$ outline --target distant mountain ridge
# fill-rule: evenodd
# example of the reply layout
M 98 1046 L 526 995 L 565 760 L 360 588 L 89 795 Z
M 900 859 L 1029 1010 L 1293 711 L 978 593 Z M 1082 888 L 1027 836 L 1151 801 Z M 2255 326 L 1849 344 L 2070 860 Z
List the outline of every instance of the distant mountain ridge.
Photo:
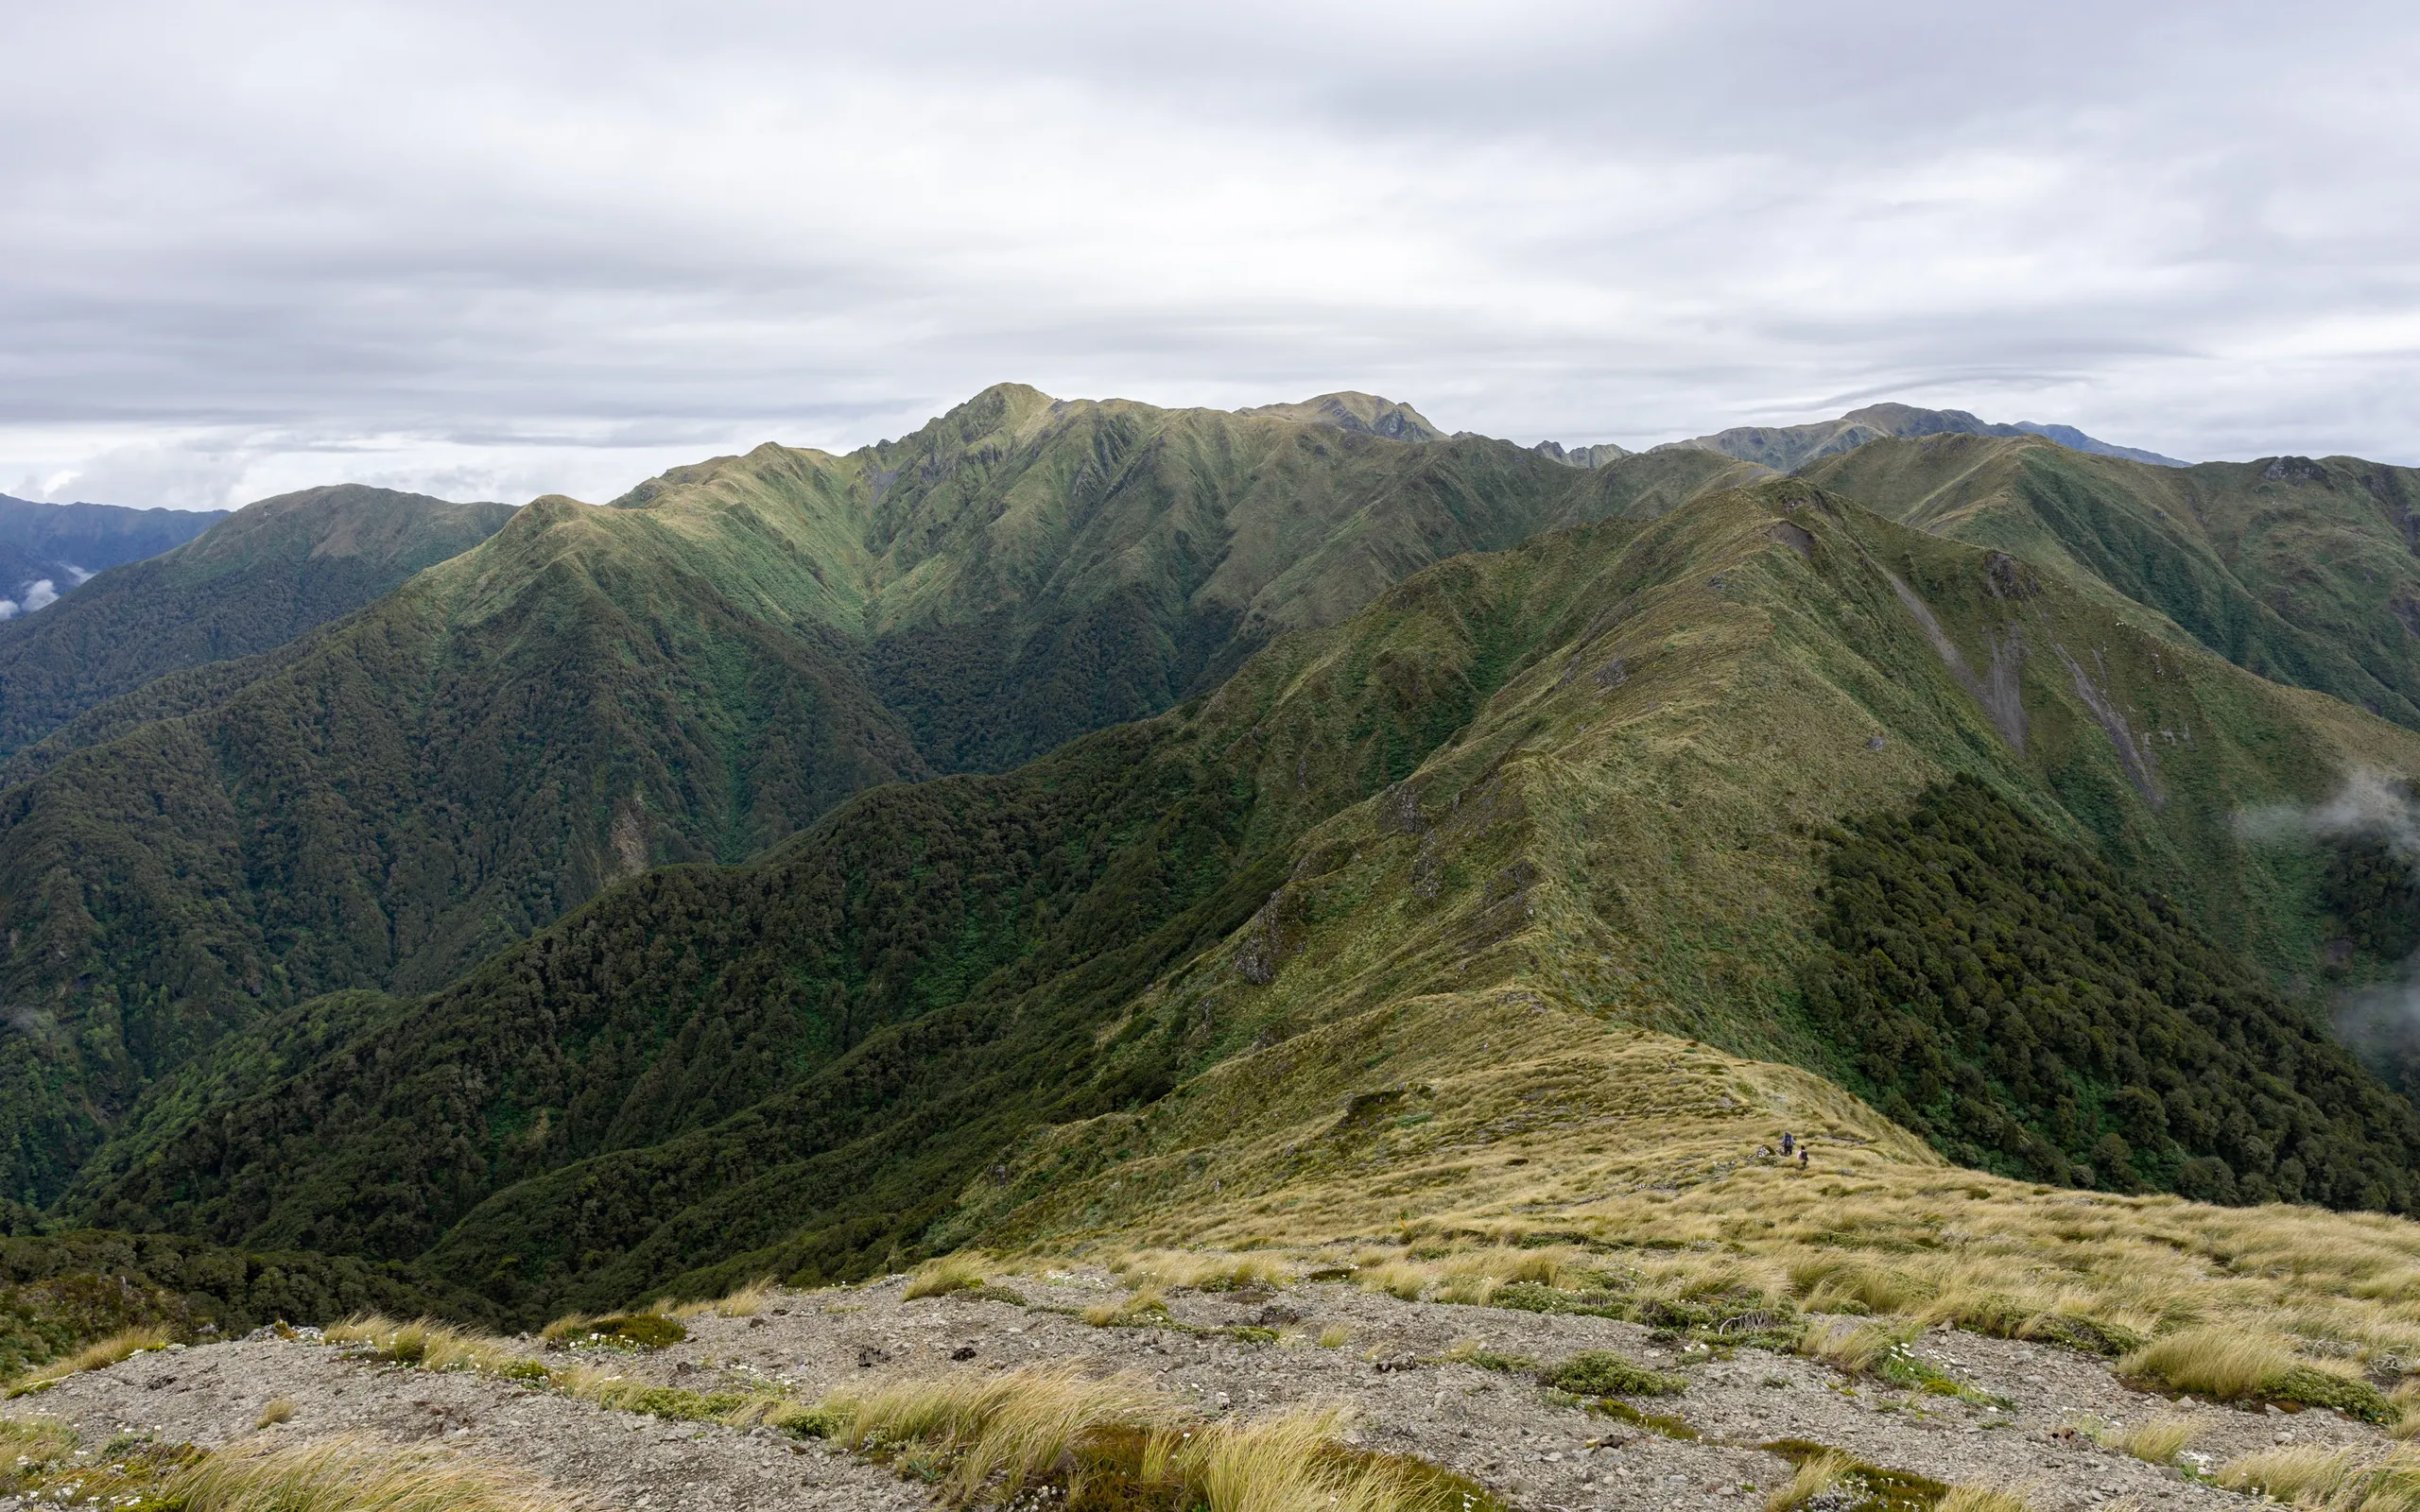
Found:
M 1655 449 L 1707 449 L 1788 472 L 1822 457 L 1845 453 L 1875 439 L 1951 434 L 1998 437 L 2039 436 L 2074 450 L 2167 467 L 2183 468 L 2190 464 L 2150 452 L 2099 440 L 2070 426 L 2034 422 L 1991 423 L 1964 411 L 1926 409 L 1896 403 L 1882 403 L 1849 412 L 1836 420 L 1778 427 L 1737 427 L 1692 438 L 1664 443 Z
M 49 504 L 0 494 L 0 599 L 9 605 L 1 619 L 41 608 L 102 570 L 158 554 L 192 540 L 227 516 L 228 510 L 184 511 L 158 507 L 137 508 L 85 503 Z M 29 592 L 35 583 L 49 583 L 47 591 Z
M 482 541 L 510 517 L 511 507 L 498 503 L 457 503 L 357 484 L 303 490 L 210 516 L 211 528 L 164 552 L 109 567 L 46 612 L 0 624 L 0 760 L 9 756 L 95 706 L 175 671 L 267 653 L 389 593 L 415 573 Z
M 1417 441 L 1446 439 L 1446 434 L 1410 405 L 1370 394 L 1348 390 L 1316 396 L 1304 402 L 1247 407 L 1234 412 L 1239 416 L 1274 418 L 1397 440 Z

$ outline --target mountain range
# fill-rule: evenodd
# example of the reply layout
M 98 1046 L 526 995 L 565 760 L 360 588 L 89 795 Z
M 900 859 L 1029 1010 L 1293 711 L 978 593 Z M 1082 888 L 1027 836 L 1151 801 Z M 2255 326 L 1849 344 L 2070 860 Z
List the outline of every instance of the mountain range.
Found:
M 226 511 L 187 511 L 155 507 L 143 509 L 82 503 L 53 505 L 0 495 L 0 620 L 41 608 L 101 570 L 156 555 L 194 539 L 226 517 Z
M 1665 448 L 1707 450 L 1784 471 L 1855 450 L 1873 440 L 1948 435 L 2000 437 L 2038 436 L 2071 450 L 2168 467 L 2185 467 L 2188 464 L 2147 451 L 2102 442 L 2070 426 L 2026 421 L 2012 423 L 1986 422 L 1964 411 L 1925 409 L 1895 403 L 1884 403 L 1851 411 L 1836 420 L 1785 427 L 1737 427 L 1706 436 L 1664 444 Z
M 2317 808 L 2357 774 L 2420 777 L 2413 471 L 2340 457 L 2172 467 L 1990 426 L 1809 443 L 1792 469 L 1702 444 L 1584 460 L 1436 428 L 1409 406 L 1357 393 L 1234 413 L 1063 400 L 1004 384 L 901 438 L 841 455 L 773 446 L 671 471 L 603 507 L 547 497 L 515 510 L 339 489 L 264 502 L 167 556 L 100 577 L 1 641 L 0 711 L 16 752 L 0 783 L 0 1115 L 21 1226 L 117 1228 L 209 1247 L 339 1257 L 449 1306 L 523 1321 L 770 1275 L 843 1280 L 953 1246 L 1292 1231 L 1364 1236 L 1409 1211 L 1501 1213 L 1515 1200 L 1492 1156 L 1514 1144 L 1577 1193 L 1720 1160 L 1720 1108 L 1796 1108 L 1917 1167 L 1947 1161 L 2052 1186 L 2409 1211 L 2420 1165 L 2420 1119 L 2395 1073 L 2330 1032 L 2328 993 L 2394 977 L 2412 934 L 2404 865 L 2377 834 L 2261 844 L 2239 815 Z

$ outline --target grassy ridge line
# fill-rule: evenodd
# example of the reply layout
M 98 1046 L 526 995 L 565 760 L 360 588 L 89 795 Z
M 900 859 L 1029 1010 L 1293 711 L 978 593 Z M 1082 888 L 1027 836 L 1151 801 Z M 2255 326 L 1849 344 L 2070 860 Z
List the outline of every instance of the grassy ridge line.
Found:
M 1403 443 L 1270 419 L 1056 402 L 1004 387 L 902 439 L 843 458 L 774 447 L 679 471 L 609 509 L 541 498 L 482 543 L 287 653 L 193 675 L 78 721 L 8 793 L 0 846 L 0 992 L 40 1006 L 0 1053 L 0 1188 L 50 1201 L 153 1077 L 227 1032 L 329 990 L 433 988 L 650 865 L 737 860 L 763 850 L 864 788 L 941 769 L 1003 766 L 1098 726 L 1154 714 L 1226 670 L 1280 627 L 1336 619 L 1392 579 L 1449 553 L 1509 544 L 1577 507 L 1617 507 L 1621 488 L 1495 441 Z M 1641 489 L 1671 497 L 1686 472 L 1642 473 Z
M 1512 597 L 1485 597 L 1483 572 L 1448 569 L 1469 592 L 1422 588 L 1389 600 L 1357 629 L 1313 634 L 1270 652 L 1195 711 L 1091 739 L 1019 773 L 873 794 L 756 868 L 653 875 L 425 1005 L 325 1003 L 236 1040 L 157 1094 L 122 1135 L 86 1211 L 144 1212 L 218 1232 L 279 1232 L 318 1245 L 425 1245 L 381 1213 L 425 1223 L 427 1190 L 464 1179 L 445 1128 L 484 1127 L 470 1198 L 618 1145 L 676 1138 L 667 1155 L 719 1147 L 727 1153 L 639 1182 L 650 1199 L 613 1205 L 574 1228 L 483 1226 L 460 1273 L 487 1286 L 506 1259 L 539 1287 L 548 1267 L 672 1237 L 666 1194 L 742 1169 L 764 1169 L 777 1194 L 711 1230 L 757 1233 L 808 1192 L 845 1194 L 848 1211 L 883 1209 L 863 1191 L 873 1170 L 938 1138 L 971 1143 L 951 1161 L 980 1160 L 980 1142 L 1012 1137 L 1018 1120 L 1072 1094 L 1117 1105 L 1156 1091 L 1150 1063 L 1096 1079 L 1069 1072 L 1100 1054 L 1094 1027 L 1144 983 L 1233 930 L 1267 894 L 1258 861 L 1310 821 L 1401 775 L 1474 708 L 1521 643 Z M 957 1186 L 908 1168 L 880 1229 L 832 1236 L 843 1255 L 889 1239 Z M 683 1136 L 700 1108 L 739 1106 L 796 1080 L 778 1106 L 713 1135 Z M 235 1206 L 212 1194 L 231 1170 L 257 1171 L 268 1205 Z M 820 1147 L 829 1177 L 774 1174 Z M 644 1288 L 645 1275 L 605 1282 L 589 1306 Z M 505 1100 L 457 1105 L 477 1086 L 511 1088 Z M 565 1190 L 600 1179 L 585 1169 L 564 1175 Z

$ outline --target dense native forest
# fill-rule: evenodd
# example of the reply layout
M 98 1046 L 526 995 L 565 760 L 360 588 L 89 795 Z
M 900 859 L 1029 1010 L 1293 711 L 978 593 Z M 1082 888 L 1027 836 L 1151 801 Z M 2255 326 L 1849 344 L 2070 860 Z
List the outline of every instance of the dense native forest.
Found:
M 1979 781 L 1962 777 L 1928 790 L 1911 813 L 1859 820 L 1834 837 L 1823 891 L 1824 953 L 1805 979 L 1806 1010 L 1820 1036 L 1838 1048 L 1857 1089 L 1962 1163 L 2062 1184 L 2162 1190 L 2221 1202 L 2286 1200 L 2408 1211 L 2420 1177 L 2420 1110 L 2381 1084 L 2306 1010 L 2287 1003 L 2258 967 L 2209 938 L 2157 892 L 2146 891 L 2083 849 L 2056 841 Z

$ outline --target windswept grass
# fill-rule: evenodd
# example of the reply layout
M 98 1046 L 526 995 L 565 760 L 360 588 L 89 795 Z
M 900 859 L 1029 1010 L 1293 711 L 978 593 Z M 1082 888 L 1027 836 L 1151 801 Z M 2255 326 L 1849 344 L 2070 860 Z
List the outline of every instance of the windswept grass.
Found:
M 1093 1378 L 1070 1367 L 1050 1366 L 984 1376 L 966 1374 L 929 1380 L 890 1382 L 861 1392 L 836 1393 L 822 1403 L 840 1441 L 856 1451 L 912 1443 L 938 1450 L 954 1459 L 947 1493 L 962 1501 L 997 1476 L 1011 1495 L 1060 1463 L 1079 1438 L 1097 1428 L 1115 1427 L 1172 1428 L 1181 1416 L 1174 1402 L 1136 1375 Z
M 2249 1453 L 2224 1463 L 2212 1476 L 2218 1484 L 2230 1489 L 2272 1497 L 2281 1501 L 2324 1503 L 2342 1489 L 2358 1472 L 2359 1457 L 2351 1449 L 2331 1449 L 2315 1445 L 2290 1445 Z
M 979 1288 L 985 1284 L 986 1277 L 970 1260 L 953 1256 L 927 1263 L 909 1280 L 903 1294 L 903 1300 L 911 1300 Z
M 63 1422 L 49 1418 L 0 1418 L 0 1496 L 24 1499 L 27 1503 L 78 1504 L 142 1509 L 147 1512 L 183 1512 L 187 1504 L 164 1500 L 163 1487 L 199 1457 L 188 1444 L 165 1445 L 147 1440 L 112 1442 L 105 1457 L 82 1452 L 78 1435 Z
M 2282 1338 L 2233 1328 L 2204 1327 L 2181 1331 L 2154 1340 L 2118 1362 L 2118 1374 L 2224 1401 L 2252 1400 L 2290 1401 L 2334 1409 L 2364 1421 L 2384 1425 L 2396 1423 L 2401 1414 L 2377 1388 L 2349 1370 L 2302 1362 Z
M 2420 1507 L 2420 1453 L 2401 1446 L 2381 1459 L 2371 1460 L 2356 1450 L 2296 1444 L 2257 1452 L 2228 1461 L 2213 1474 L 2220 1486 L 2328 1512 L 2411 1512 Z
M 292 1398 L 280 1397 L 265 1404 L 258 1415 L 254 1424 L 256 1431 L 291 1421 L 297 1409 Z
M 679 1304 L 669 1309 L 669 1316 L 683 1320 L 708 1314 L 728 1318 L 744 1318 L 759 1315 L 779 1287 L 774 1278 L 763 1277 L 717 1298 Z
M 2094 1435 L 2101 1444 L 2154 1466 L 2168 1466 L 2201 1435 L 2207 1425 L 2204 1419 L 2191 1415 L 2166 1413 L 2128 1428 L 2105 1430 Z
M 1764 1503 L 1765 1512 L 1794 1512 L 1841 1484 L 1857 1467 L 1857 1462 L 1846 1453 L 1834 1450 L 1811 1455 L 1799 1461 L 1790 1480 L 1771 1492 Z
M 293 1447 L 259 1448 L 241 1444 L 218 1451 L 163 1486 L 162 1501 L 193 1512 L 584 1512 L 590 1504 L 509 1469 L 428 1450 L 404 1448 L 364 1436 L 344 1435 Z
M 70 1375 L 112 1366 L 140 1352 L 165 1348 L 169 1340 L 165 1332 L 156 1329 L 133 1329 L 90 1343 L 72 1354 L 49 1364 L 10 1384 L 5 1394 L 11 1399 L 46 1388 Z
M 471 1369 L 502 1374 L 516 1374 L 516 1367 L 540 1368 L 524 1360 L 508 1341 L 468 1332 L 426 1318 L 402 1322 L 373 1314 L 360 1314 L 326 1329 L 322 1336 L 329 1344 L 364 1346 L 379 1359 L 438 1370 Z
M 1285 1286 L 1296 1278 L 1295 1268 L 1278 1258 L 1264 1254 L 1153 1249 L 1130 1253 L 1111 1260 L 1108 1268 L 1115 1274 L 1133 1277 L 1165 1289 L 1191 1289 L 1209 1292 L 1226 1292 L 1257 1287 Z
M 1476 1484 L 1421 1461 L 1352 1450 L 1340 1441 L 1347 1416 L 1340 1407 L 1310 1407 L 1255 1422 L 1202 1424 L 1191 1418 L 1184 1405 L 1134 1374 L 1091 1377 L 1073 1366 L 1056 1365 L 985 1377 L 961 1376 L 888 1383 L 860 1393 L 837 1394 L 822 1404 L 833 1436 L 857 1451 L 916 1460 L 940 1480 L 943 1498 L 955 1503 L 1012 1500 L 1037 1482 L 1056 1485 L 1071 1506 L 1133 1506 L 1214 1512 L 1503 1512 L 1499 1504 Z
M 1935 1504 L 1934 1512 L 2032 1512 L 2032 1503 L 2019 1491 L 1970 1484 L 1954 1486 Z M 2118 1503 L 2102 1503 L 2103 1512 L 2114 1512 Z
M 1098 1303 L 1085 1309 L 1082 1315 L 1085 1322 L 1095 1327 L 1120 1327 L 1146 1324 L 1168 1317 L 1165 1298 L 1157 1286 L 1146 1284 L 1120 1299 Z

